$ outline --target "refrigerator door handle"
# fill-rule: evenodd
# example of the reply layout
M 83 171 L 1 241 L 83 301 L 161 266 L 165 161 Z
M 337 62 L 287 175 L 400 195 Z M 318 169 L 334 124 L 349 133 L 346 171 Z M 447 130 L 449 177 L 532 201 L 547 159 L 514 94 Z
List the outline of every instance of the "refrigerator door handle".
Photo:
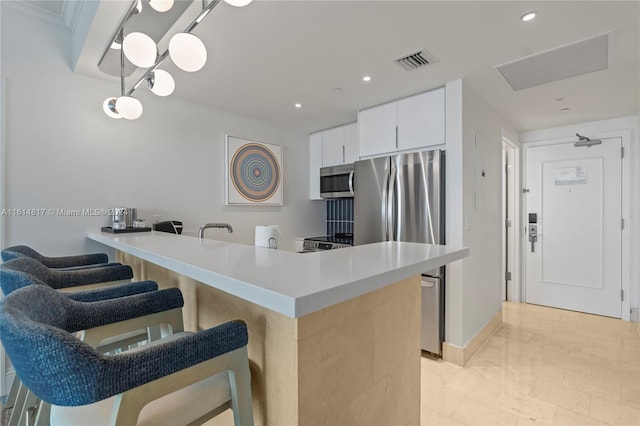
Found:
M 388 200 L 389 190 L 388 186 L 389 184 L 389 175 L 385 173 L 382 186 L 382 221 L 384 229 L 384 241 L 388 241 L 389 239 L 388 213 L 388 209 L 387 209 L 389 198 Z
M 351 171 L 349 175 L 349 179 L 348 183 L 349 185 L 349 189 L 352 195 L 353 193 L 354 195 L 354 187 L 353 183 L 354 179 L 354 171 Z
M 395 193 L 395 189 L 397 177 L 397 170 L 392 164 L 391 171 L 391 175 L 388 186 L 389 186 L 387 203 L 387 241 L 394 241 L 398 239 L 396 235 L 396 217 L 394 209 L 396 206 Z

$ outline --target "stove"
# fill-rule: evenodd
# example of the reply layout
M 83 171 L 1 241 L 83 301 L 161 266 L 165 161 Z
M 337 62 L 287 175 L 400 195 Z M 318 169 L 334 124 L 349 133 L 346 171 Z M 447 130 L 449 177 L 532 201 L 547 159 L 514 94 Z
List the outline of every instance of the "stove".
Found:
M 338 234 L 331 236 L 309 237 L 304 239 L 303 244 L 303 252 L 311 252 L 350 247 L 353 245 L 353 234 Z

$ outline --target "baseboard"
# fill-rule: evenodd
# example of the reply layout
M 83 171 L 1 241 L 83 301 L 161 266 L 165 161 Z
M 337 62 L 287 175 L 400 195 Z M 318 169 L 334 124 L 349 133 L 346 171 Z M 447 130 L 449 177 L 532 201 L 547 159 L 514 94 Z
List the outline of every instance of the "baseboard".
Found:
M 502 310 L 500 310 L 468 343 L 464 348 L 445 342 L 443 342 L 443 360 L 463 367 L 471 358 L 489 339 L 502 325 Z

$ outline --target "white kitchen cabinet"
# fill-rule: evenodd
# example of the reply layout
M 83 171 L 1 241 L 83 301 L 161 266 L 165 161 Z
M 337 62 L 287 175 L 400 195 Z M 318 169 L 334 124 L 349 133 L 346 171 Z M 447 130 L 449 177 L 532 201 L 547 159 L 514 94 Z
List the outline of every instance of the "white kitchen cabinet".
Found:
M 314 133 L 310 135 L 310 159 L 309 163 L 310 183 L 310 199 L 315 200 L 320 200 L 320 186 L 319 175 L 321 167 L 327 167 L 353 163 L 358 160 L 358 130 L 357 123 L 353 123 Z
M 320 193 L 320 169 L 322 166 L 322 132 L 317 132 L 310 135 L 309 142 L 309 170 L 310 176 L 309 180 L 310 198 L 312 200 L 321 200 Z
M 342 126 L 322 131 L 322 167 L 327 167 L 353 163 L 357 158 L 357 123 Z
M 445 144 L 445 99 L 444 88 L 399 100 L 397 103 L 398 116 L 398 150 L 406 150 L 436 145 Z
M 358 115 L 359 145 L 359 151 L 360 157 L 374 155 L 396 151 L 397 106 L 395 102 L 390 103 L 359 111 Z
M 358 128 L 357 123 L 353 123 L 344 126 L 344 164 L 348 164 L 353 163 L 358 160 Z
M 359 136 L 359 152 L 361 157 L 371 156 L 426 147 L 445 143 L 445 89 L 441 88 L 376 107 L 360 111 L 358 116 Z
M 322 131 L 322 167 L 326 167 L 344 164 L 344 126 L 333 128 L 328 130 Z

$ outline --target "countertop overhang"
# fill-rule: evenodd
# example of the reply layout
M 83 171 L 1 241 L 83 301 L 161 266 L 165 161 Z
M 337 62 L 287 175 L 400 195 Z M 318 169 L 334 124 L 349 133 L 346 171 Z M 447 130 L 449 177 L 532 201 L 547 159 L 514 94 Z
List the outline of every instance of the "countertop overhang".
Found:
M 157 232 L 118 234 L 88 233 L 88 238 L 208 285 L 292 318 L 298 318 L 313 312 L 464 258 L 469 255 L 469 248 L 402 242 L 382 242 L 341 249 L 308 253 L 298 253 L 214 240 Z

